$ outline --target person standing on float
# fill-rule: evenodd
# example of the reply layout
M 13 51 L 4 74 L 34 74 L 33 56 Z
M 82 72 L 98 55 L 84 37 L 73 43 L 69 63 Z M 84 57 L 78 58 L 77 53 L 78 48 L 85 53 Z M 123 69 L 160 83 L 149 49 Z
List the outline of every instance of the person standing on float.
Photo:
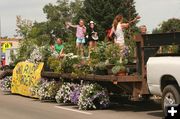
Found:
M 120 46 L 124 46 L 125 44 L 124 35 L 124 31 L 123 30 L 128 28 L 132 23 L 135 23 L 139 18 L 140 20 L 140 16 L 138 16 L 131 21 L 127 23 L 123 23 L 123 16 L 121 15 L 117 15 L 114 20 L 113 23 L 112 28 L 110 34 L 110 36 L 111 38 L 114 32 L 115 38 L 114 39 L 114 43 L 118 44 Z

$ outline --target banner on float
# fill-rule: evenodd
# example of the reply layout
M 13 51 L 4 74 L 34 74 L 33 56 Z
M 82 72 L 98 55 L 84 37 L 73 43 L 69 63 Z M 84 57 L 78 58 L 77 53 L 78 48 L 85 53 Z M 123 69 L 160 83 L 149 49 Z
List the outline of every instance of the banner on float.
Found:
M 21 62 L 19 63 L 15 66 L 15 67 L 13 71 L 12 79 L 11 90 L 12 93 L 17 94 L 18 94 L 25 96 L 34 97 L 36 96 L 32 96 L 31 92 L 30 91 L 30 87 L 35 86 L 37 85 L 41 78 L 41 72 L 43 68 L 44 63 L 35 64 L 33 63 L 25 62 Z

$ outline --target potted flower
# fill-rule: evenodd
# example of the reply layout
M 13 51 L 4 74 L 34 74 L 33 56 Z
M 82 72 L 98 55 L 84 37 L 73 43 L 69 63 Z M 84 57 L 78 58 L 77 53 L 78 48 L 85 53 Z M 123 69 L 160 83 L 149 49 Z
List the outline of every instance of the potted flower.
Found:
M 103 87 L 96 83 L 94 84 L 86 84 L 82 86 L 80 95 L 79 97 L 78 106 L 80 110 L 96 109 L 102 109 L 107 108 L 109 107 L 109 103 L 110 103 L 109 97 L 107 89 L 103 88 Z
M 126 67 L 122 65 L 117 65 L 112 68 L 112 72 L 113 74 L 118 76 L 122 76 L 126 75 Z
M 128 63 L 128 59 L 125 57 L 120 57 L 120 59 L 112 69 L 112 73 L 115 75 L 122 76 L 126 75 L 126 69 L 125 65 Z
M 108 73 L 107 68 L 105 62 L 99 62 L 99 63 L 95 65 L 95 74 L 100 75 L 107 75 Z

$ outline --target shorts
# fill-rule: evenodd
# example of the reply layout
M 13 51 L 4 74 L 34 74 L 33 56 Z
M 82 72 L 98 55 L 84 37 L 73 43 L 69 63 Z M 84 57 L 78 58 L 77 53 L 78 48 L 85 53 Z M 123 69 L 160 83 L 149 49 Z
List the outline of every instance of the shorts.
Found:
M 76 41 L 76 43 L 80 43 L 84 44 L 85 42 L 85 38 L 77 38 Z

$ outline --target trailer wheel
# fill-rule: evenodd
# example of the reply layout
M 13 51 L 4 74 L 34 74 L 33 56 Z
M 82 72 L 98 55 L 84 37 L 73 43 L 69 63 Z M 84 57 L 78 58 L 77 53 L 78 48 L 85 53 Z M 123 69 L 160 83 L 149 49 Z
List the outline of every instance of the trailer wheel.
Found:
M 162 106 L 164 114 L 165 114 L 166 111 L 165 110 L 166 105 L 173 104 L 180 104 L 180 94 L 178 90 L 178 87 L 173 85 L 168 85 L 164 88 L 162 98 Z

